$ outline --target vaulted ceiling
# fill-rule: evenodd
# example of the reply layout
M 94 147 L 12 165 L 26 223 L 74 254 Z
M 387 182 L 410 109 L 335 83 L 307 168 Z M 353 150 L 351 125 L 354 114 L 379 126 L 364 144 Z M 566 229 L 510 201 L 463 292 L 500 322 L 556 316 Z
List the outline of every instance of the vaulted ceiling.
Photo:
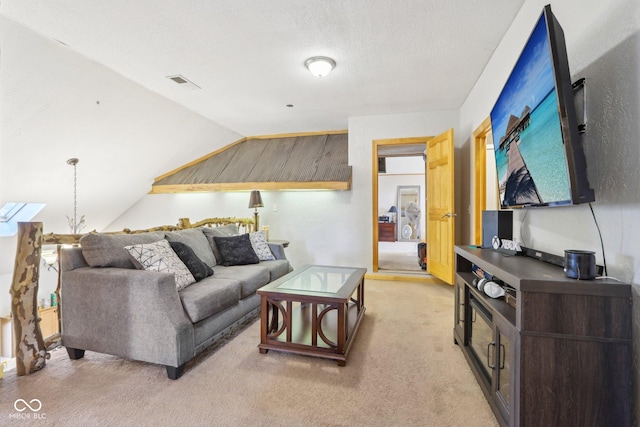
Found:
M 455 109 L 460 107 L 520 8 L 524 0 L 489 0 L 485 1 L 451 0 L 332 0 L 328 1 L 256 0 L 177 1 L 173 0 L 113 0 L 104 2 L 69 0 L 2 0 L 0 10 L 2 15 L 99 63 L 152 91 L 160 94 L 244 136 L 347 128 L 347 118 L 355 116 Z M 334 58 L 338 67 L 328 76 L 321 79 L 311 76 L 304 67 L 305 60 L 318 54 Z M 183 75 L 202 89 L 186 90 L 166 76 Z

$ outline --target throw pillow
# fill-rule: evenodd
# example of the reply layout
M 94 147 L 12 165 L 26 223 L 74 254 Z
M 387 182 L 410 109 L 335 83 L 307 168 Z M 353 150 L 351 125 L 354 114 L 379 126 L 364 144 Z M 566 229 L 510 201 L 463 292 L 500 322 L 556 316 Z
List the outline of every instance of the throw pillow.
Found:
M 175 275 L 176 287 L 178 291 L 183 289 L 195 282 L 195 278 L 173 250 L 167 240 L 162 240 L 152 243 L 147 243 L 125 246 L 124 248 L 130 255 L 130 256 L 142 266 L 144 270 L 151 271 L 172 273 Z
M 171 247 L 192 274 L 196 282 L 214 274 L 213 269 L 197 256 L 193 249 L 185 243 L 177 241 L 169 241 Z
M 216 260 L 213 252 L 208 240 L 201 229 L 197 228 L 193 229 L 188 229 L 165 233 L 165 238 L 170 242 L 182 242 L 191 248 L 197 257 L 211 267 L 215 266 Z
M 239 234 L 238 228 L 236 224 L 227 224 L 227 225 L 215 227 L 206 227 L 200 228 L 208 240 L 215 257 L 218 262 L 222 263 L 222 256 L 214 240 L 214 237 L 234 236 Z
M 222 263 L 225 266 L 252 264 L 256 264 L 260 261 L 253 248 L 248 233 L 236 236 L 222 237 L 214 236 L 215 243 L 221 253 Z
M 164 232 L 148 232 L 150 233 L 132 234 L 113 234 L 115 235 L 96 233 L 91 233 L 83 236 L 80 241 L 83 256 L 90 267 L 110 267 L 127 268 L 132 269 L 138 267 L 134 264 L 124 246 L 131 245 L 156 242 L 164 237 Z
M 262 261 L 271 260 L 275 260 L 275 257 L 272 252 L 266 240 L 266 234 L 262 231 L 257 232 L 253 232 L 249 234 L 250 240 L 253 248 L 258 257 Z

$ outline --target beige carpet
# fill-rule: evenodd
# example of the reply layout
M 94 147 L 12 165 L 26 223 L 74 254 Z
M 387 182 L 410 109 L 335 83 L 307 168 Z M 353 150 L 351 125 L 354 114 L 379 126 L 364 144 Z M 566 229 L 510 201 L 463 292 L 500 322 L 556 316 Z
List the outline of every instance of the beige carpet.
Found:
M 418 242 L 378 242 L 378 266 L 379 270 L 403 271 L 426 274 L 419 264 L 417 249 Z
M 264 355 L 258 353 L 259 321 L 252 323 L 225 344 L 209 350 L 188 365 L 183 377 L 176 381 L 169 380 L 163 367 L 90 352 L 81 360 L 70 361 L 63 349 L 54 351 L 45 369 L 28 376 L 17 377 L 14 371 L 7 372 L 0 382 L 0 425 L 42 425 L 77 426 L 99 425 L 272 426 L 492 426 L 498 425 L 477 383 L 457 346 L 453 344 L 453 289 L 446 285 L 368 280 L 365 294 L 366 314 L 345 368 L 332 361 L 271 351 Z M 38 398 L 42 405 L 40 412 L 16 411 L 14 404 L 19 398 L 28 402 Z M 19 409 L 26 408 L 18 401 Z

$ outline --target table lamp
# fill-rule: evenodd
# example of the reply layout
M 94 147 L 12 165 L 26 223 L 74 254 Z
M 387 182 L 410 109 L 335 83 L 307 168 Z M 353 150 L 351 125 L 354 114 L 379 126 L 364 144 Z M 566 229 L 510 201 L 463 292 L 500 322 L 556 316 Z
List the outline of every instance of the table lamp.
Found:
M 257 208 L 264 206 L 261 196 L 260 191 L 256 190 L 252 190 L 250 195 L 249 208 L 253 208 L 255 209 L 254 213 L 254 217 L 255 225 L 254 231 L 258 231 L 259 227 L 259 216 Z
M 397 210 L 396 206 L 392 205 L 388 211 L 388 212 L 392 214 L 391 217 L 391 222 L 394 222 L 395 224 L 395 215 L 397 212 Z

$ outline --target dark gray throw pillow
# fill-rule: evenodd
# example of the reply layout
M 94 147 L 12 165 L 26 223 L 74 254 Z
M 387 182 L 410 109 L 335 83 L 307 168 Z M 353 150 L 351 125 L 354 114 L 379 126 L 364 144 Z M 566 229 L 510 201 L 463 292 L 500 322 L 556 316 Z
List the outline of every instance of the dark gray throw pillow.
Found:
M 238 226 L 235 224 L 226 224 L 228 225 L 213 227 L 202 227 L 201 229 L 207 239 L 214 254 L 217 263 L 222 264 L 222 256 L 220 252 L 215 243 L 214 237 L 216 236 L 220 237 L 240 235 L 239 234 Z
M 211 246 L 208 240 L 200 228 L 196 228 L 194 229 L 186 229 L 165 233 L 166 240 L 170 241 L 179 241 L 189 246 L 200 260 L 201 260 L 211 267 L 215 266 L 216 262 Z
M 251 242 L 248 234 L 241 234 L 243 235 L 225 237 L 215 236 L 213 238 L 217 247 L 221 254 L 222 260 L 221 264 L 226 266 L 252 264 L 256 264 L 260 261 L 251 244 Z
M 192 248 L 183 242 L 175 241 L 168 242 L 173 250 L 187 267 L 194 277 L 196 282 L 214 274 L 213 269 L 200 259 L 194 252 Z

